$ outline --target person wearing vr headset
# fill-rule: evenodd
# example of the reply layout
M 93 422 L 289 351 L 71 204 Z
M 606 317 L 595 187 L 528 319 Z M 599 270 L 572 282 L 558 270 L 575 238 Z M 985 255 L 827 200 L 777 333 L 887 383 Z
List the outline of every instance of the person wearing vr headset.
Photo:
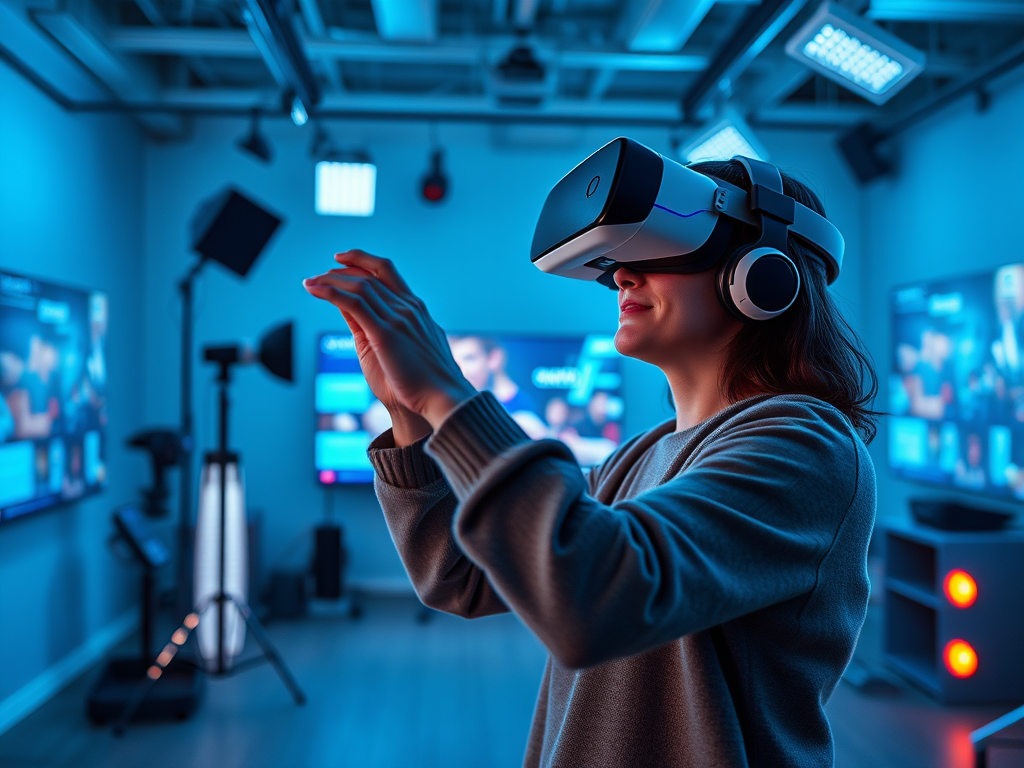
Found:
M 618 291 L 617 351 L 659 366 L 668 380 L 677 417 L 625 442 L 602 464 L 585 475 L 563 442 L 529 439 L 489 392 L 478 392 L 462 376 L 441 330 L 391 262 L 354 250 L 334 257 L 343 266 L 303 282 L 308 292 L 337 306 L 352 330 L 367 382 L 393 416 L 393 428 L 370 444 L 376 491 L 399 552 L 422 602 L 436 609 L 472 618 L 513 610 L 550 651 L 523 763 L 529 768 L 832 766 L 833 744 L 824 708 L 852 654 L 867 608 L 866 555 L 875 512 L 875 478 L 865 442 L 873 437 L 875 413 L 868 409 L 877 387 L 871 364 L 826 289 L 842 268 L 843 240 L 812 191 L 767 163 L 745 158 L 683 166 L 629 139 L 616 139 L 576 167 L 551 191 L 538 222 L 530 258 L 544 272 L 599 282 Z

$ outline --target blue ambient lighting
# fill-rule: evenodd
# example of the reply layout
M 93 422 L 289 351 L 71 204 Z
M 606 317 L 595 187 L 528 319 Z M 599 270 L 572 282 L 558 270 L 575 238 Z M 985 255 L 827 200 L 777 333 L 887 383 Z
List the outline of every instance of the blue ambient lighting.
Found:
M 842 29 L 826 23 L 812 40 L 808 41 L 803 49 L 803 54 L 854 83 L 876 94 L 882 93 L 904 74 L 904 66 Z
M 316 164 L 316 189 L 315 204 L 317 213 L 323 215 L 358 216 L 366 217 L 373 215 L 375 204 L 376 166 L 370 163 L 322 161 Z

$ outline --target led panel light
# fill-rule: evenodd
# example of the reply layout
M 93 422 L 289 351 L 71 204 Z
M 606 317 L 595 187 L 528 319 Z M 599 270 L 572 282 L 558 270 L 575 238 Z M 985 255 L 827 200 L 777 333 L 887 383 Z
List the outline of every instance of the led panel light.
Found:
M 316 212 L 321 215 L 359 216 L 366 217 L 374 215 L 375 202 L 376 166 L 370 163 L 362 162 L 349 162 L 321 161 L 316 164 L 316 187 L 315 202 Z
M 699 136 L 681 149 L 680 156 L 687 164 L 707 160 L 728 160 L 737 154 L 760 160 L 768 160 L 768 153 L 755 137 L 749 127 L 737 114 L 730 113 L 709 130 Z
M 924 54 L 872 22 L 853 13 L 831 2 L 825 2 L 808 21 L 787 43 L 786 52 L 791 57 L 876 104 L 885 103 L 923 70 L 925 59 Z

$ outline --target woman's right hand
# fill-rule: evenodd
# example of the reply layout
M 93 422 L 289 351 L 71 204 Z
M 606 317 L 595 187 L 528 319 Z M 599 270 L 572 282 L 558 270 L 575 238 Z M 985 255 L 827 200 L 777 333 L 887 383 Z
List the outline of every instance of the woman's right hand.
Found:
M 432 429 L 428 421 L 401 404 L 391 387 L 384 373 L 381 365 L 363 330 L 355 319 L 349 313 L 342 311 L 342 315 L 352 332 L 356 353 L 365 379 L 375 397 L 385 406 L 391 416 L 395 446 L 402 447 L 409 445 L 429 435 Z M 358 267 L 351 266 L 346 269 L 364 275 L 370 275 L 370 273 Z

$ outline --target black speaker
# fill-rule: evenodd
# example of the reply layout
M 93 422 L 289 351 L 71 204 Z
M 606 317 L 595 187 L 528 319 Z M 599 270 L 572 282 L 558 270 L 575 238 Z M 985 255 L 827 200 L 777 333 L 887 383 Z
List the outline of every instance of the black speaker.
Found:
M 192 221 L 192 247 L 206 259 L 217 261 L 241 276 L 245 276 L 282 221 L 281 217 L 273 214 L 232 188 L 227 188 L 200 205 Z
M 315 583 L 315 594 L 316 598 L 336 599 L 342 596 L 342 574 L 345 557 L 342 542 L 342 530 L 340 526 L 332 524 L 325 524 L 315 528 L 315 551 L 313 565 L 313 572 Z
M 865 184 L 890 173 L 893 169 L 892 162 L 878 152 L 878 144 L 885 138 L 869 123 L 865 122 L 858 125 L 839 138 L 838 145 L 849 166 L 861 183 Z

